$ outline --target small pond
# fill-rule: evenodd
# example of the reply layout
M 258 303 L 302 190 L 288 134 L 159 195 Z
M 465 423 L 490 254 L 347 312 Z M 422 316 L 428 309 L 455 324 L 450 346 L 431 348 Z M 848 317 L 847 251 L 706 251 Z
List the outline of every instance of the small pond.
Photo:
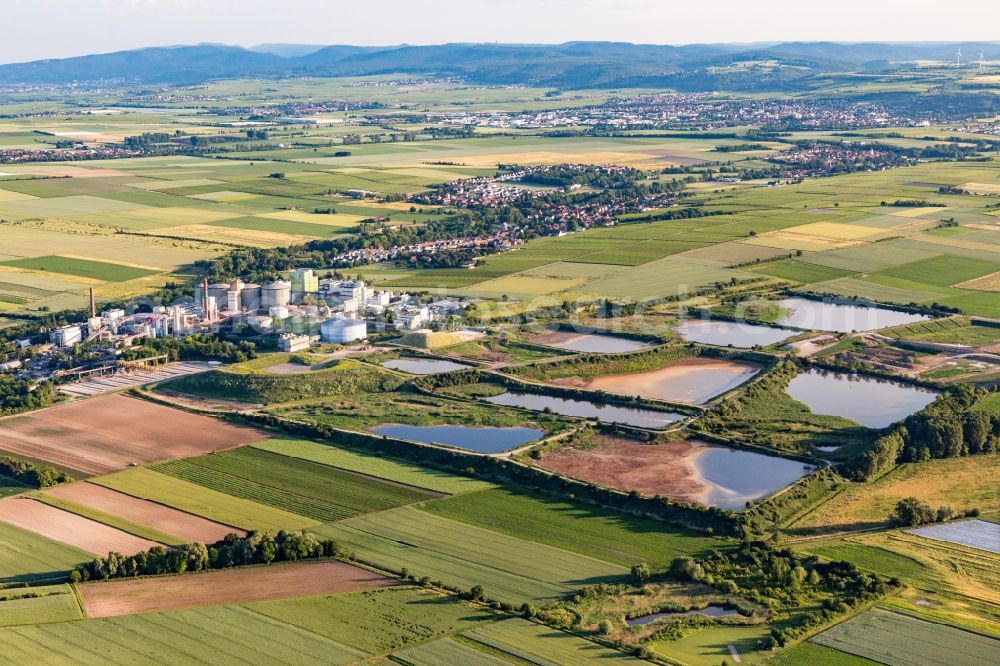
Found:
M 381 366 L 391 369 L 404 372 L 415 375 L 425 375 L 440 374 L 460 370 L 470 369 L 472 366 L 445 360 L 432 359 L 399 358 L 383 362 Z
M 683 414 L 603 404 L 587 401 L 519 392 L 510 392 L 486 398 L 490 402 L 501 405 L 518 407 L 540 411 L 547 408 L 555 413 L 567 416 L 587 418 L 597 418 L 606 423 L 620 423 L 644 428 L 659 429 L 686 417 Z
M 402 424 L 383 424 L 369 429 L 376 434 L 419 442 L 445 445 L 482 453 L 497 453 L 514 448 L 540 438 L 546 433 L 542 430 L 524 427 L 477 427 L 450 425 L 419 426 Z
M 796 335 L 796 331 L 788 329 L 757 325 L 740 322 L 700 320 L 687 320 L 678 325 L 675 330 L 679 336 L 687 340 L 705 344 L 720 346 L 731 346 L 741 348 L 750 348 L 756 345 L 765 346 L 771 345 Z
M 691 462 L 703 481 L 710 487 L 703 496 L 705 504 L 728 509 L 739 509 L 744 507 L 746 502 L 758 499 L 788 485 L 811 471 L 811 467 L 799 461 L 747 451 L 715 446 L 708 446 L 699 450 Z
M 852 420 L 866 427 L 880 429 L 888 426 L 921 409 L 936 399 L 937 394 L 930 390 L 888 380 L 819 370 L 814 368 L 800 374 L 790 381 L 787 392 L 792 398 L 807 405 L 814 413 L 838 416 Z
M 581 386 L 588 389 L 670 402 L 702 404 L 723 393 L 739 386 L 760 372 L 762 366 L 747 362 L 708 358 L 685 358 L 658 369 L 651 371 L 593 377 L 582 381 Z
M 631 627 L 647 625 L 661 619 L 699 615 L 711 617 L 725 617 L 739 615 L 738 611 L 734 609 L 728 609 L 721 606 L 711 605 L 703 609 L 675 612 L 663 612 L 651 614 L 636 618 L 627 620 L 627 625 Z
M 777 323 L 804 329 L 847 333 L 854 331 L 867 331 L 917 322 L 929 319 L 928 316 L 908 313 L 877 307 L 861 306 L 827 302 L 797 297 L 777 301 L 777 305 L 790 311 L 788 315 Z

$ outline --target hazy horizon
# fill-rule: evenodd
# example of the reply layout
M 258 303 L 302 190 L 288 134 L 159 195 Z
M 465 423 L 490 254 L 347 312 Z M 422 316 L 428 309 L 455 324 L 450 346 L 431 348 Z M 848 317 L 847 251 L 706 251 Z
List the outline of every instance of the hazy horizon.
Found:
M 348 44 L 366 46 L 417 45 L 451 43 L 557 44 L 572 41 L 606 41 L 651 44 L 744 44 L 798 41 L 867 42 L 959 42 L 1000 40 L 995 28 L 1000 22 L 1000 2 L 972 0 L 961 5 L 962 14 L 942 28 L 941 21 L 929 20 L 941 12 L 941 4 L 920 0 L 873 3 L 862 0 L 841 0 L 836 11 L 819 17 L 792 0 L 763 0 L 754 4 L 729 0 L 714 3 L 710 12 L 699 6 L 672 6 L 657 0 L 447 0 L 429 1 L 379 0 L 362 5 L 340 0 L 287 0 L 278 7 L 263 0 L 101 0 L 69 4 L 61 0 L 7 0 L 4 14 L 10 25 L 18 26 L 0 46 L 0 63 L 26 62 L 149 47 L 212 43 L 249 47 L 262 44 Z

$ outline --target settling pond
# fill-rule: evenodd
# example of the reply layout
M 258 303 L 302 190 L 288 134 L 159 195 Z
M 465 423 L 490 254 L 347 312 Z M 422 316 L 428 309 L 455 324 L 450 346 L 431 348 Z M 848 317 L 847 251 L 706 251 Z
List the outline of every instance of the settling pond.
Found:
M 701 479 L 709 487 L 702 495 L 702 503 L 726 509 L 742 509 L 747 502 L 759 499 L 797 480 L 811 471 L 811 467 L 799 461 L 747 451 L 715 446 L 706 446 L 696 450 L 691 462 Z
M 930 390 L 887 380 L 819 370 L 814 368 L 800 374 L 790 381 L 787 392 L 792 398 L 807 405 L 814 413 L 838 416 L 852 420 L 866 427 L 880 429 L 888 426 L 921 409 L 936 399 L 937 394 Z
M 541 437 L 545 434 L 544 430 L 522 427 L 476 427 L 449 425 L 417 426 L 402 424 L 383 424 L 369 429 L 376 434 L 419 442 L 446 445 L 480 453 L 497 453 L 518 447 Z
M 382 362 L 381 366 L 391 369 L 404 372 L 415 375 L 425 375 L 440 374 L 459 370 L 470 369 L 472 366 L 445 360 L 429 359 L 400 358 Z
M 749 324 L 741 322 L 696 320 L 687 320 L 678 325 L 675 329 L 678 335 L 687 340 L 705 344 L 720 346 L 731 346 L 741 348 L 750 348 L 756 345 L 765 346 L 771 345 L 796 335 L 796 331 L 788 329 Z
M 601 376 L 584 379 L 573 384 L 592 390 L 598 390 L 622 395 L 639 396 L 644 398 L 679 403 L 702 404 L 723 393 L 739 386 L 760 372 L 761 366 L 755 363 L 698 357 L 683 359 L 653 371 Z
M 653 347 L 650 343 L 609 335 L 585 333 L 581 334 L 577 333 L 557 331 L 537 337 L 535 341 L 541 344 L 565 350 L 586 353 L 624 353 L 637 351 Z
M 803 329 L 847 333 L 854 331 L 867 331 L 928 320 L 928 316 L 908 313 L 877 307 L 860 306 L 826 302 L 803 298 L 794 297 L 776 302 L 781 307 L 790 310 L 789 314 L 778 323 Z
M 547 409 L 555 413 L 571 417 L 596 418 L 608 423 L 620 423 L 644 428 L 661 429 L 684 418 L 683 414 L 602 404 L 594 402 L 519 392 L 509 392 L 503 394 L 486 398 L 489 402 L 500 405 L 518 407 L 540 411 Z

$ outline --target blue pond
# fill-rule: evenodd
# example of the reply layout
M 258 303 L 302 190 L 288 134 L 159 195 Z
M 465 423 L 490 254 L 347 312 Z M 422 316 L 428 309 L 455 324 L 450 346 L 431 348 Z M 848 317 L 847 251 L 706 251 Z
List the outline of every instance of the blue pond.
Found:
M 497 453 L 511 449 L 539 438 L 545 434 L 543 430 L 523 427 L 475 427 L 450 425 L 419 426 L 400 424 L 383 424 L 370 429 L 377 434 L 420 442 L 445 445 L 482 453 Z

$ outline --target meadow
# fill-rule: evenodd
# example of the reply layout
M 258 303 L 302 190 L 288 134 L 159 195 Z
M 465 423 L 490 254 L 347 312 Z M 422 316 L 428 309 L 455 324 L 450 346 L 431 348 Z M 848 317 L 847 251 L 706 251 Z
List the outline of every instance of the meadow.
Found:
M 542 659 L 545 663 L 566 664 L 619 664 L 642 663 L 634 657 L 588 641 L 578 636 L 522 619 L 511 619 L 463 632 L 462 637 L 512 656 L 517 664 L 520 659 L 534 664 Z
M 561 597 L 584 585 L 613 580 L 628 573 L 626 568 L 559 549 L 436 516 L 412 507 L 404 507 L 319 527 L 314 530 L 321 536 L 332 539 L 352 550 L 360 560 L 375 563 L 396 571 L 405 567 L 411 575 L 423 576 L 466 590 L 476 585 L 484 586 L 487 597 L 519 605 L 525 601 L 543 602 Z
M 77 597 L 72 587 L 65 585 L 37 586 L 29 588 L 0 589 L 0 628 L 22 625 L 80 620 L 84 617 Z
M 235 451 L 198 458 L 168 462 L 154 467 L 154 471 L 192 482 L 209 489 L 325 522 L 332 522 L 360 514 L 381 510 L 433 497 L 427 494 L 341 471 L 325 465 L 252 448 L 244 448 Z

